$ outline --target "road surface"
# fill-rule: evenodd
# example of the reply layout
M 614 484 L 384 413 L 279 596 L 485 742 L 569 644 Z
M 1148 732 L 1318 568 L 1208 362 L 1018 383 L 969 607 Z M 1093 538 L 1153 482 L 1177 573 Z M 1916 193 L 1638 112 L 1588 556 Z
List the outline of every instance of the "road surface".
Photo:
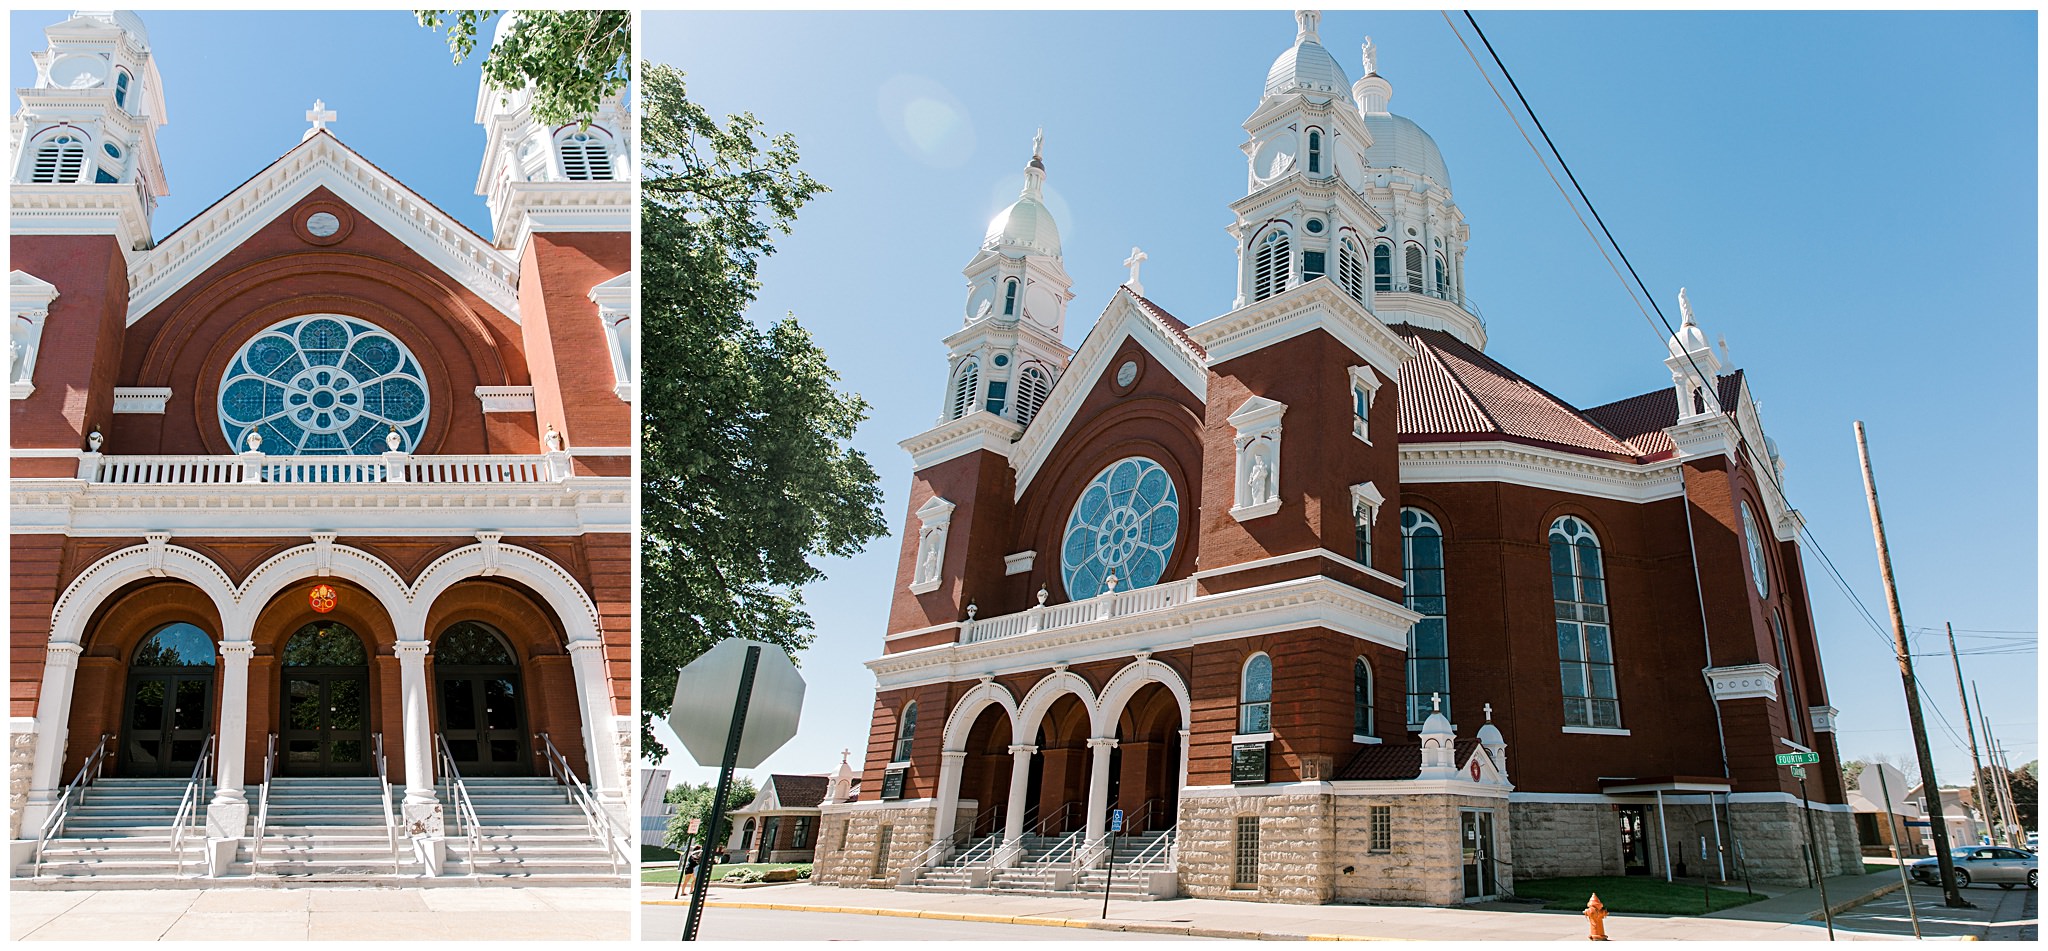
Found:
M 1064 927 L 968 922 L 852 914 L 726 908 L 708 907 L 700 924 L 700 940 L 924 940 L 1070 941 L 1195 940 L 1184 936 L 1127 933 Z M 675 941 L 680 937 L 687 907 L 680 905 L 642 905 L 642 940 Z

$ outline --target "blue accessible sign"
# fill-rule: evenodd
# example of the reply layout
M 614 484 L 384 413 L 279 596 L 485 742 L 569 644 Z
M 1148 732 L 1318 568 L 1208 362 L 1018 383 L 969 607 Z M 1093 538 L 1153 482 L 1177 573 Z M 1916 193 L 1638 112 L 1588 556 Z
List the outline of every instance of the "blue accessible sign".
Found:
M 1110 828 L 1110 832 L 1122 832 L 1124 823 L 1124 812 L 1120 809 L 1112 810 Z

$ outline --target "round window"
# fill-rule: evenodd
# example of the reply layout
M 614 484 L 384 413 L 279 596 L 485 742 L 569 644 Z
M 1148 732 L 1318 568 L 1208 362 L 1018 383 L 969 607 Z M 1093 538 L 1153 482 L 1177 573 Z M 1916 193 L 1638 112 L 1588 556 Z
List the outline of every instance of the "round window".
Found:
M 1179 526 L 1179 507 L 1176 489 L 1164 468 L 1150 459 L 1135 456 L 1119 460 L 1100 472 L 1083 490 L 1068 521 L 1061 550 L 1062 577 L 1069 596 L 1076 600 L 1093 597 L 1109 589 L 1109 577 L 1115 575 L 1115 590 L 1128 590 L 1158 584 L 1172 554 Z
M 326 212 L 319 212 L 308 217 L 305 225 L 308 232 L 317 237 L 327 237 L 336 233 L 339 229 L 339 219 L 333 214 Z
M 1119 366 L 1115 377 L 1116 383 L 1119 387 L 1128 387 L 1135 381 L 1138 371 L 1137 362 L 1128 360 Z
M 1306 230 L 1313 234 L 1320 234 L 1324 229 L 1324 223 L 1319 219 L 1310 218 L 1306 224 Z
M 247 451 L 249 434 L 260 431 L 266 451 L 276 454 L 382 454 L 387 432 L 397 430 L 402 451 L 412 451 L 423 436 L 429 410 L 426 385 L 419 363 L 400 340 L 366 322 L 336 315 L 313 315 L 288 319 L 254 336 L 230 361 L 219 390 L 219 414 L 224 433 L 234 451 Z
M 1768 565 L 1760 535 L 1747 502 L 1743 500 L 1740 512 L 1747 544 L 1748 555 L 1755 584 L 1761 597 L 1769 595 Z
M 107 143 L 103 145 L 103 151 L 109 156 L 117 159 L 121 157 L 122 153 L 120 149 L 115 145 L 111 143 Z
M 993 357 L 992 362 L 995 367 L 1006 367 L 1009 363 L 1009 358 L 1003 354 L 998 354 Z

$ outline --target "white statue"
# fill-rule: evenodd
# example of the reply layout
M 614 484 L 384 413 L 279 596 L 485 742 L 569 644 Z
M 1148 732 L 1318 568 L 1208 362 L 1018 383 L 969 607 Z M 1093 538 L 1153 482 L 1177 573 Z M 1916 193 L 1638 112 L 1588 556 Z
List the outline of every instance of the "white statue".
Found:
M 1290 153 L 1283 152 L 1276 156 L 1270 166 L 1266 180 L 1274 180 L 1294 169 L 1294 156 Z
M 1364 41 L 1362 48 L 1363 74 L 1367 76 L 1376 75 L 1376 63 L 1377 53 L 1376 48 L 1372 41 L 1371 37 L 1367 36 Z
M 10 382 L 23 382 L 23 360 L 24 352 L 20 341 L 10 338 L 10 361 L 11 365 Z
M 938 577 L 940 568 L 940 553 L 938 544 L 939 534 L 937 529 L 926 529 L 921 540 L 922 549 L 914 581 L 921 583 L 934 580 Z
M 1266 460 L 1264 447 L 1261 445 L 1253 450 L 1247 482 L 1247 496 L 1249 505 L 1257 505 L 1270 501 L 1274 494 L 1270 479 L 1271 471 Z
M 563 448 L 563 438 L 551 423 L 543 437 L 544 444 L 548 452 L 561 452 Z

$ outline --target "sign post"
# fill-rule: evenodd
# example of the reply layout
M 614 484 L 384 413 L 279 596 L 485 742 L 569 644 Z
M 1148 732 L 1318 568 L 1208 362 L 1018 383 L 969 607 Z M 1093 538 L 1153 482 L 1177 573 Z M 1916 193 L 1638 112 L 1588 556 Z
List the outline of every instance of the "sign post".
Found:
M 1105 877 L 1102 918 L 1106 921 L 1109 904 L 1110 891 L 1113 883 L 1116 837 L 1120 837 L 1124 824 L 1124 810 L 1115 808 L 1111 813 L 1109 830 L 1110 846 L 1107 863 L 1107 872 Z
M 741 639 L 724 640 L 680 671 L 668 723 L 699 765 L 719 764 L 719 775 L 681 940 L 696 940 L 716 851 L 715 846 L 726 820 L 725 803 L 735 768 L 754 768 L 795 734 L 805 685 L 786 652 L 776 645 Z
M 1868 767 L 1876 769 L 1880 779 L 1881 793 L 1885 800 L 1885 811 L 1887 823 L 1887 837 L 1890 841 L 1890 854 L 1899 869 L 1903 891 L 1911 919 L 1916 941 L 1922 937 L 1921 930 L 1916 907 L 1913 903 L 1909 876 L 1903 863 L 1899 861 L 1900 856 L 1896 831 L 1890 827 L 1890 821 L 1895 809 L 1888 790 L 1888 779 L 1885 774 L 1885 765 L 1880 762 Z
M 1817 837 L 1814 832 L 1810 801 L 1807 790 L 1804 770 L 1801 764 L 1818 762 L 1818 754 L 1810 752 L 1777 754 L 1779 764 L 1789 765 L 1800 786 L 1802 812 L 1805 823 L 1808 850 L 1814 864 L 1815 879 L 1818 885 L 1830 942 L 1835 940 L 1832 924 L 1832 912 L 1825 886 L 1825 869 L 1818 851 Z

